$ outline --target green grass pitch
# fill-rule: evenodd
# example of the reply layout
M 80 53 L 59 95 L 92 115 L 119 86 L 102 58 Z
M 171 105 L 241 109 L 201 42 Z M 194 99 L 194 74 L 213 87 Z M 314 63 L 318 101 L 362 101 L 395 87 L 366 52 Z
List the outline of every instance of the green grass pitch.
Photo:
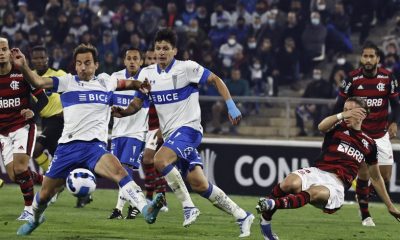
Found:
M 0 239 L 39 239 L 90 240 L 121 239 L 160 240 L 169 239 L 173 240 L 188 239 L 226 240 L 231 239 L 238 239 L 239 229 L 235 223 L 234 218 L 213 207 L 209 202 L 196 194 L 192 194 L 194 202 L 201 209 L 201 214 L 196 223 L 186 229 L 182 227 L 183 217 L 181 206 L 172 194 L 168 194 L 169 212 L 160 214 L 155 224 L 147 225 L 141 216 L 134 220 L 111 220 L 107 219 L 116 202 L 117 190 L 96 190 L 93 195 L 94 201 L 82 209 L 74 208 L 75 199 L 67 190 L 63 192 L 57 202 L 49 207 L 45 213 L 46 221 L 28 237 L 16 237 L 16 231 L 23 222 L 15 220 L 19 215 L 23 207 L 22 197 L 18 187 L 13 184 L 6 184 L 0 191 Z M 361 227 L 357 205 L 352 205 L 344 205 L 342 209 L 333 215 L 328 215 L 311 206 L 307 206 L 300 209 L 278 211 L 273 220 L 273 230 L 277 233 L 281 240 L 304 239 L 338 239 L 342 240 L 353 239 L 400 239 L 400 223 L 388 214 L 384 204 L 371 204 L 371 212 L 378 227 L 372 228 Z M 232 196 L 232 199 L 245 209 L 252 212 L 256 215 L 255 206 L 259 197 Z M 262 239 L 259 228 L 258 219 L 257 215 L 249 239 Z

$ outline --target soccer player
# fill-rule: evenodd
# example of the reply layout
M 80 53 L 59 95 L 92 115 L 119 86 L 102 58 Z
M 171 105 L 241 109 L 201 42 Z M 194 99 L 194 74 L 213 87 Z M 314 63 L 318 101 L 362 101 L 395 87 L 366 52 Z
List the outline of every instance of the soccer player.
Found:
M 397 132 L 398 124 L 400 120 L 399 95 L 398 82 L 394 76 L 386 69 L 377 67 L 380 60 L 378 47 L 372 43 L 368 43 L 363 47 L 360 61 L 361 67 L 350 73 L 349 78 L 345 80 L 340 90 L 335 108 L 335 112 L 339 112 L 343 105 L 346 98 L 353 96 L 358 96 L 366 99 L 367 105 L 372 110 L 363 123 L 362 130 L 369 136 L 375 140 L 378 147 L 378 162 L 380 171 L 386 185 L 386 189 L 390 192 L 389 188 L 392 168 L 394 161 L 393 152 L 390 139 L 396 136 Z M 356 196 L 359 204 L 363 226 L 375 226 L 368 209 L 368 204 L 370 193 L 370 189 L 368 185 L 369 177 L 367 165 L 363 163 L 358 173 L 358 177 L 356 181 Z M 389 103 L 394 117 L 389 121 Z
M 7 38 L 0 38 L 0 131 L 0 151 L 8 175 L 11 180 L 19 184 L 24 200 L 25 206 L 23 212 L 17 219 L 20 220 L 28 220 L 32 218 L 32 203 L 34 196 L 34 183 L 41 183 L 43 179 L 42 175 L 30 170 L 28 167 L 29 160 L 32 154 L 36 133 L 36 126 L 33 120 L 24 116 L 24 111 L 30 107 L 30 96 L 32 92 L 31 86 L 25 81 L 23 76 L 16 66 L 12 64 L 10 57 L 10 50 Z
M 341 207 L 344 201 L 344 191 L 350 187 L 353 180 L 357 175 L 358 169 L 362 163 L 368 164 L 368 170 L 371 177 L 371 181 L 377 192 L 385 204 L 390 214 L 400 221 L 400 213 L 394 206 L 389 197 L 377 164 L 377 146 L 374 140 L 361 130 L 361 125 L 363 120 L 367 116 L 368 110 L 366 102 L 361 97 L 349 97 L 344 104 L 343 112 L 327 117 L 318 125 L 318 129 L 325 134 L 321 153 L 316 162 L 316 166 L 297 170 L 288 175 L 283 181 L 274 187 L 269 197 L 260 199 L 256 209 L 262 212 L 260 225 L 264 239 L 278 239 L 271 229 L 271 219 L 276 210 L 281 209 L 290 209 L 299 208 L 309 203 L 317 207 L 321 208 L 327 213 L 333 213 Z
M 134 115 L 123 118 L 114 118 L 113 126 L 111 136 L 111 153 L 115 155 L 120 160 L 122 165 L 128 173 L 131 178 L 133 178 L 133 169 L 138 169 L 142 160 L 143 155 L 143 151 L 145 144 L 145 140 L 148 129 L 148 104 L 144 104 L 146 105 Z M 132 48 L 125 51 L 124 61 L 125 69 L 114 73 L 110 76 L 118 79 L 137 79 L 143 61 L 140 50 Z M 127 90 L 123 91 L 118 91 L 114 92 L 112 100 L 112 106 L 127 107 L 134 97 L 136 92 L 135 90 Z M 122 210 L 126 201 L 123 196 L 123 191 L 119 189 L 117 204 L 108 219 L 123 219 Z M 126 219 L 134 219 L 140 211 L 135 207 L 129 206 Z
M 64 124 L 60 94 L 58 93 L 41 89 L 34 90 L 34 96 L 38 99 L 37 108 L 40 112 L 39 114 L 41 118 L 42 128 L 42 133 L 37 137 L 33 155 L 33 157 L 45 173 L 47 171 L 50 163 L 50 156 L 44 152 L 45 148 L 51 156 L 54 156 L 58 141 L 61 136 Z M 44 46 L 39 45 L 32 48 L 31 53 L 31 62 L 35 72 L 40 76 L 45 77 L 58 77 L 66 75 L 66 72 L 50 68 L 48 64 L 49 58 L 47 50 Z M 76 207 L 80 208 L 91 202 L 92 198 L 91 193 L 83 197 L 77 197 Z M 46 97 L 46 101 L 42 100 Z M 40 104 L 45 102 L 45 104 Z
M 197 150 L 202 138 L 202 131 L 199 101 L 198 85 L 207 83 L 215 85 L 227 104 L 228 114 L 232 124 L 237 125 L 241 118 L 241 114 L 232 99 L 226 86 L 220 78 L 195 62 L 191 61 L 179 61 L 174 58 L 177 52 L 176 43 L 176 35 L 170 29 L 164 29 L 157 32 L 154 42 L 157 64 L 151 65 L 143 69 L 140 73 L 138 79 L 148 79 L 152 87 L 150 95 L 151 99 L 155 105 L 160 122 L 160 126 L 165 142 L 156 153 L 154 161 L 156 168 L 160 171 L 167 181 L 170 187 L 182 204 L 184 215 L 183 227 L 187 227 L 195 222 L 200 213 L 199 209 L 193 203 L 183 180 L 184 177 L 193 189 L 211 202 L 217 207 L 234 216 L 240 227 L 241 233 L 238 237 L 246 237 L 250 235 L 250 228 L 254 218 L 253 214 L 245 211 L 230 199 L 221 189 L 207 181 L 202 169 L 203 164 Z M 114 111 L 114 115 L 118 117 L 125 116 L 137 111 L 138 104 L 133 100 L 127 109 Z
M 18 235 L 28 235 L 44 222 L 43 213 L 47 207 L 50 199 L 64 183 L 67 176 L 71 170 L 81 167 L 86 168 L 117 183 L 124 193 L 124 198 L 140 210 L 149 224 L 154 223 L 159 210 L 162 206 L 163 194 L 157 195 L 152 203 L 148 205 L 140 188 L 132 179 L 121 165 L 118 159 L 106 150 L 107 133 L 110 116 L 110 102 L 114 89 L 133 89 L 145 91 L 145 88 L 150 88 L 146 82 L 118 80 L 106 74 L 95 75 L 98 65 L 97 49 L 90 45 L 81 44 L 74 49 L 73 56 L 77 75 L 70 74 L 60 77 L 45 78 L 39 76 L 28 67 L 24 56 L 19 49 L 12 49 L 11 53 L 14 64 L 20 69 L 27 81 L 37 88 L 51 89 L 58 92 L 63 92 L 61 99 L 63 105 L 64 123 L 64 129 L 53 159 L 44 179 L 40 192 L 35 195 L 33 206 L 33 219 L 19 228 L 17 232 Z
M 149 130 L 146 137 L 146 142 L 145 149 L 143 155 L 143 159 L 142 166 L 145 177 L 145 183 L 146 197 L 148 201 L 152 201 L 154 190 L 156 193 L 160 193 L 165 194 L 167 187 L 167 183 L 164 178 L 157 170 L 154 165 L 154 157 L 156 152 L 161 146 L 163 142 L 161 132 L 159 129 L 159 121 L 157 113 L 154 104 L 150 101 L 148 122 Z M 156 63 L 156 58 L 153 47 L 146 51 L 144 65 L 148 66 Z M 161 211 L 167 212 L 168 208 L 165 200 L 163 208 L 162 207 Z

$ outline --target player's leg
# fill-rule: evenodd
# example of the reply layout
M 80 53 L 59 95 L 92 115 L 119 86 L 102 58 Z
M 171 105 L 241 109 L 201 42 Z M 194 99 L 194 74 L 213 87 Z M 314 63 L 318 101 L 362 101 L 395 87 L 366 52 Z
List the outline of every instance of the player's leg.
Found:
M 390 192 L 390 181 L 392 173 L 392 165 L 379 165 L 380 172 L 385 183 L 386 188 L 388 193 Z
M 151 224 L 155 222 L 159 209 L 162 207 L 163 197 L 162 195 L 157 196 L 153 202 L 148 205 L 141 189 L 133 180 L 122 166 L 119 161 L 116 157 L 109 153 L 104 153 L 98 161 L 95 166 L 94 171 L 101 176 L 105 177 L 117 183 L 121 189 L 123 193 L 124 198 L 128 200 L 132 206 L 136 207 L 141 211 L 144 216 L 146 221 Z
M 246 237 L 250 235 L 250 228 L 252 223 L 254 219 L 254 215 L 250 213 L 245 211 L 241 208 L 225 194 L 225 192 L 215 185 L 208 182 L 204 174 L 202 169 L 199 165 L 195 165 L 194 168 L 189 171 L 186 178 L 194 191 L 198 193 L 202 196 L 210 201 L 213 205 L 222 210 L 235 217 L 237 223 L 239 224 L 241 233 L 238 237 Z
M 371 223 L 372 219 L 369 210 L 369 195 L 370 189 L 368 185 L 369 185 L 369 175 L 368 168 L 366 164 L 367 163 L 362 162 L 358 172 L 358 175 L 356 185 L 356 198 L 358 202 L 363 226 L 371 226 L 376 224 Z
M 144 185 L 146 192 L 146 199 L 150 200 L 153 198 L 153 194 L 155 189 L 155 187 L 156 169 L 154 165 L 154 158 L 156 151 L 152 149 L 146 148 L 145 147 L 144 153 L 143 162 L 142 166 L 145 177 L 144 181 Z
M 46 177 L 43 181 L 42 186 L 39 192 L 35 196 L 33 203 L 33 218 L 28 222 L 20 227 L 17 232 L 17 235 L 28 235 L 32 233 L 40 224 L 44 222 L 44 218 L 43 213 L 47 208 L 51 199 L 59 190 L 63 186 L 65 182 L 65 178 L 58 178 L 54 179 L 50 177 Z

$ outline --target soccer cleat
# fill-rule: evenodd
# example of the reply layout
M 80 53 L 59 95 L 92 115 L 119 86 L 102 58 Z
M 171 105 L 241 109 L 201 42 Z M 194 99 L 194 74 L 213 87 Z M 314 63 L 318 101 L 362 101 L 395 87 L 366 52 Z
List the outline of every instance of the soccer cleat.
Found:
M 33 218 L 29 221 L 18 228 L 17 235 L 23 236 L 24 235 L 28 235 L 32 233 L 37 227 L 45 221 L 45 218 L 42 216 L 41 216 L 38 222 L 35 222 L 34 223 Z
M 122 214 L 120 210 L 116 208 L 114 208 L 110 216 L 109 215 L 109 219 L 123 219 L 123 218 Z
M 257 212 L 259 213 L 273 211 L 275 207 L 275 201 L 273 199 L 265 198 L 260 198 L 258 203 L 256 207 Z
M 4 180 L 0 178 L 0 188 L 3 187 L 4 183 Z
M 241 234 L 239 235 L 240 239 L 242 237 L 246 237 L 250 236 L 251 231 L 250 233 L 251 226 L 255 217 L 254 216 L 254 215 L 248 212 L 246 212 L 246 217 L 242 219 L 238 219 L 237 222 L 238 226 L 239 224 Z
M 149 224 L 153 224 L 156 220 L 156 218 L 159 212 L 163 205 L 164 199 L 165 201 L 163 194 L 159 193 L 160 194 L 157 194 L 154 200 L 149 204 L 148 204 L 143 208 L 142 213 L 146 222 Z
M 200 212 L 198 208 L 194 207 L 184 207 L 183 212 L 184 210 L 184 218 L 183 227 L 188 227 L 193 223 L 195 222 L 197 218 L 200 214 Z
M 83 197 L 77 197 L 77 203 L 75 207 L 78 208 L 82 208 L 86 205 L 93 201 L 92 195 L 90 194 L 87 195 Z
M 373 217 L 368 217 L 363 220 L 362 221 L 362 226 L 370 227 L 374 227 L 376 226 L 372 218 Z
M 168 209 L 167 205 L 163 205 L 163 207 L 159 210 L 162 212 L 168 212 L 169 211 L 169 207 Z
M 278 236 L 274 233 L 272 232 L 271 225 L 270 223 L 266 224 L 261 224 L 260 222 L 261 232 L 261 233 L 264 238 L 264 240 L 279 240 Z
M 127 216 L 126 215 L 125 219 L 135 219 L 138 214 L 140 213 L 139 209 L 138 209 L 135 207 L 133 207 L 129 206 Z
M 29 220 L 33 219 L 33 214 L 27 210 L 24 210 L 21 214 L 16 220 L 25 221 L 31 221 Z

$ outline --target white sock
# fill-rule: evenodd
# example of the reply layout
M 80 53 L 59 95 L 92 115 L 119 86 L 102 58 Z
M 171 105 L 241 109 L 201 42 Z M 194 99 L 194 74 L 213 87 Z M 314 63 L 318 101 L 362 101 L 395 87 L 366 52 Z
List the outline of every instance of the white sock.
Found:
M 247 215 L 245 211 L 241 208 L 226 195 L 221 189 L 214 185 L 212 185 L 212 191 L 209 197 L 208 196 L 209 201 L 213 203 L 214 205 L 215 206 L 224 211 L 232 215 L 237 219 L 242 219 L 246 217 Z
M 118 197 L 116 207 L 118 209 L 121 211 L 122 211 L 124 206 L 126 202 L 126 200 L 123 196 L 123 190 L 122 192 L 121 188 L 119 188 Z
M 178 170 L 174 167 L 165 175 L 164 176 L 169 186 L 176 196 L 181 202 L 183 207 L 194 207 L 194 203 L 192 201 L 188 191 L 182 178 Z
M 47 203 L 38 204 L 39 198 L 38 200 L 39 194 L 40 193 L 36 193 L 31 207 L 32 207 L 33 213 L 34 222 L 39 222 L 40 217 L 44 214 L 43 213 L 46 209 L 48 205 L 48 201 Z
M 30 213 L 34 212 L 33 211 L 32 205 L 30 206 L 26 206 L 25 205 L 24 210 L 29 212 Z
M 142 212 L 143 209 L 147 204 L 145 197 L 140 187 L 133 181 L 130 181 L 124 185 L 121 189 L 123 197 L 124 198 L 132 205 L 130 206 L 136 207 Z

